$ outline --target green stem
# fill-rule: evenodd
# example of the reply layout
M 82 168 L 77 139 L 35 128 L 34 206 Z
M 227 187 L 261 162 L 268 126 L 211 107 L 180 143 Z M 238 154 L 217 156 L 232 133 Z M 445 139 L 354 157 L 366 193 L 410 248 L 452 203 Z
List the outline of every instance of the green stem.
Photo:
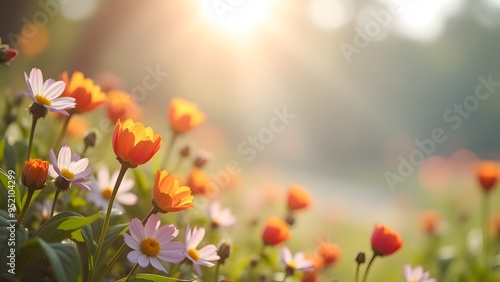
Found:
M 64 138 L 67 128 L 67 127 L 72 116 L 73 115 L 69 115 L 65 120 L 61 131 L 54 146 L 54 150 L 58 150 L 60 147 Z
M 115 253 L 111 259 L 106 265 L 104 269 L 100 273 L 97 281 L 102 281 L 104 277 L 105 274 L 109 272 L 109 271 L 113 265 L 123 252 L 126 248 L 128 246 L 124 243 L 123 243 L 116 253 Z M 151 215 L 155 214 L 158 212 L 156 208 L 153 205 L 153 207 L 147 215 L 142 221 L 143 226 L 147 221 Z M 128 230 L 128 226 L 124 231 L 125 232 L 129 231 Z M 89 277 L 91 277 L 90 274 Z
M 355 277 L 355 281 L 353 282 L 358 282 L 359 278 L 360 267 L 361 265 L 362 264 L 358 263 L 356 269 Z
M 135 271 L 138 267 L 139 266 L 138 263 L 136 263 L 130 272 L 127 276 L 125 281 L 129 281 L 129 280 Z
M 55 208 L 57 201 L 60 191 L 59 189 L 56 189 L 54 197 L 52 206 L 50 214 L 50 217 L 48 218 L 52 218 L 55 210 Z
M 216 265 L 215 273 L 214 278 L 214 282 L 218 282 L 219 280 L 218 281 L 220 266 L 219 260 Z
M 21 224 L 26 212 L 27 211 L 33 196 L 35 190 L 33 189 L 28 189 L 26 201 L 18 218 L 16 224 L 16 228 Z
M 183 262 L 178 262 L 180 263 L 175 264 L 173 268 L 170 272 L 170 277 L 174 278 L 176 276 L 174 276 L 175 274 L 178 270 L 180 266 L 180 264 Z
M 489 266 L 489 200 L 488 196 L 489 196 L 488 192 L 484 192 L 483 195 L 482 213 L 483 225 L 483 251 L 485 267 L 485 280 L 488 281 L 489 271 L 490 267 Z
M 29 160 L 30 158 L 32 147 L 33 140 L 35 129 L 38 119 L 38 118 L 33 117 L 31 129 L 29 139 L 28 147 L 27 151 L 27 155 L 26 160 Z
M 98 262 L 101 254 L 101 253 L 105 237 L 108 227 L 110 220 L 112 207 L 118 190 L 127 170 L 127 169 L 131 166 L 126 163 L 122 163 L 112 194 L 109 200 L 109 202 L 105 218 L 100 235 L 97 247 L 96 254 L 96 266 Z
M 178 134 L 174 132 L 173 133 L 169 142 L 166 149 L 165 155 L 160 166 L 160 169 L 165 169 L 165 168 L 168 163 L 169 157 L 170 157 L 173 146 L 177 138 Z
M 374 259 L 378 256 L 374 253 L 368 264 L 364 275 L 363 282 L 366 282 L 367 280 L 368 274 L 372 264 L 374 260 Z

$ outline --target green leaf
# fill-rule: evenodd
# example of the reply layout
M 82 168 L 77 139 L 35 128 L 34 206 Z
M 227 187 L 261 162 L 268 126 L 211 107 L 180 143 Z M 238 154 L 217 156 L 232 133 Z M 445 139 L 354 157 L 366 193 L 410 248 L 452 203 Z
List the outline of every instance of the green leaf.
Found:
M 38 189 L 40 190 L 35 190 L 32 197 L 30 205 L 31 204 L 32 204 L 36 201 L 34 201 L 42 191 L 44 189 Z M 25 193 L 22 198 L 21 204 L 22 208 L 26 203 L 27 199 L 27 194 L 29 193 Z
M 11 259 L 7 257 L 11 255 L 11 248 L 15 248 L 15 258 L 14 256 L 16 266 L 19 261 L 19 257 L 20 251 L 22 247 L 25 243 L 28 237 L 27 231 L 24 227 L 20 226 L 15 229 L 15 233 L 13 235 L 15 221 L 9 222 L 9 215 L 6 211 L 0 210 L 0 246 L 2 246 L 0 249 L 0 272 L 6 272 L 10 268 L 7 264 Z M 10 239 L 14 237 L 14 240 Z M 4 281 L 1 278 L 0 281 Z M 17 269 L 15 271 L 17 274 Z
M 10 173 L 7 172 L 0 168 L 0 185 L 4 187 L 4 188 L 7 192 L 7 198 L 4 199 L 7 203 L 7 207 L 10 208 L 9 201 L 9 197 L 13 197 L 10 195 L 14 194 L 14 202 L 16 209 L 16 211 L 20 212 L 21 208 L 21 200 L 20 191 L 16 181 L 16 177 L 14 172 L 13 170 L 9 171 Z
M 89 270 L 93 269 L 94 265 L 95 254 L 97 247 L 97 245 L 93 238 L 93 231 L 91 225 L 85 225 L 85 226 L 78 230 L 72 233 L 72 238 L 78 241 L 79 242 L 84 242 L 86 246 L 88 257 L 88 264 Z
M 4 164 L 8 171 L 9 170 L 16 170 L 18 159 L 18 154 L 16 148 L 12 145 L 6 140 L 5 142 L 4 155 Z
M 121 224 L 110 227 L 107 232 L 103 245 L 103 249 L 107 249 L 112 243 L 116 238 L 124 233 L 128 230 L 128 223 L 124 223 L 126 224 Z
M 27 242 L 27 243 L 21 250 L 21 256 L 19 268 L 22 271 L 31 263 L 43 257 L 47 257 L 52 267 L 56 280 L 61 282 L 72 281 L 82 281 L 82 273 L 80 263 L 80 259 L 77 250 L 73 244 L 69 243 L 48 243 L 39 238 L 33 238 Z
M 140 273 L 134 275 L 130 277 L 129 281 L 142 282 L 177 282 L 191 282 L 196 280 L 199 279 L 199 276 L 194 278 L 185 280 L 186 279 L 177 279 L 169 277 L 158 275 Z M 116 282 L 122 282 L 126 281 L 126 278 L 122 278 Z
M 59 242 L 64 239 L 70 236 L 74 231 L 78 230 L 83 227 L 90 224 L 99 218 L 100 214 L 94 214 L 93 216 L 85 217 L 77 213 L 73 212 L 66 211 L 56 215 L 43 224 L 32 236 L 32 238 L 37 237 L 41 238 L 48 242 Z

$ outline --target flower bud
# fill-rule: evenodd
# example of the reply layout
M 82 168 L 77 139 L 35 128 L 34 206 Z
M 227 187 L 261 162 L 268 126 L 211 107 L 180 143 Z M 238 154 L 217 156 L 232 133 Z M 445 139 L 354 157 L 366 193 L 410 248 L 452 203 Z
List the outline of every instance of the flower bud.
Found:
M 22 175 L 22 183 L 29 189 L 38 190 L 44 188 L 48 177 L 48 169 L 49 165 L 47 161 L 43 161 L 39 159 L 30 159 L 25 162 Z
M 358 264 L 362 264 L 364 263 L 366 259 L 365 257 L 365 253 L 363 252 L 359 252 L 356 257 L 356 259 L 355 259 Z
M 94 147 L 96 143 L 97 136 L 95 131 L 91 131 L 86 135 L 84 139 L 84 143 L 86 147 Z
M 18 54 L 18 51 L 15 49 L 8 47 L 6 46 L 8 45 L 0 45 L 0 64 L 8 65 Z
M 190 149 L 189 145 L 184 146 L 181 150 L 180 153 L 180 155 L 183 157 L 189 157 L 190 153 Z
M 231 249 L 231 245 L 226 241 L 222 241 L 219 246 L 217 252 L 220 258 L 219 261 L 221 265 L 225 263 L 225 261 L 230 255 Z

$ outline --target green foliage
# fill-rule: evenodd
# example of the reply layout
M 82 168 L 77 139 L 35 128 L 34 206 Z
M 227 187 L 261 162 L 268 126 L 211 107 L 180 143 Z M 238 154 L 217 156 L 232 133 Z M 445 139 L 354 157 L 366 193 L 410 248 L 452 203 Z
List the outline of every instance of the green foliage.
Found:
M 200 277 L 196 277 L 191 279 L 177 279 L 169 277 L 157 275 L 140 273 L 141 274 L 136 274 L 130 277 L 131 278 L 127 281 L 144 282 L 190 282 L 195 281 Z M 127 278 L 123 278 L 117 281 L 118 282 L 125 282 Z
M 94 214 L 93 216 L 85 217 L 77 213 L 73 212 L 65 211 L 54 216 L 42 225 L 30 238 L 38 237 L 48 242 L 58 242 L 69 237 L 74 232 L 85 226 L 90 224 L 99 218 L 100 214 Z

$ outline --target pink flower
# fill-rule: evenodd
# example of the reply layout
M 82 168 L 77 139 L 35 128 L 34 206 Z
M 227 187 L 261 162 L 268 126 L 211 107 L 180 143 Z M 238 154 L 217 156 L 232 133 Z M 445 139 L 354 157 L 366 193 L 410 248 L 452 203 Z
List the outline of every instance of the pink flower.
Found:
M 91 182 L 92 188 L 90 192 L 86 196 L 87 201 L 94 203 L 96 206 L 106 210 L 108 206 L 111 195 L 119 173 L 119 170 L 115 171 L 110 178 L 110 173 L 107 167 L 101 167 L 97 173 L 97 179 L 93 178 Z M 134 205 L 137 201 L 137 195 L 130 192 L 135 183 L 134 180 L 124 177 L 117 192 L 113 207 L 114 208 L 120 211 L 124 210 L 121 204 L 126 205 Z
M 172 224 L 159 228 L 160 223 L 160 219 L 157 215 L 153 214 L 148 219 L 144 227 L 139 219 L 133 218 L 129 225 L 130 235 L 125 232 L 124 237 L 125 243 L 134 250 L 129 252 L 127 256 L 128 260 L 133 263 L 138 263 L 142 268 L 146 267 L 150 264 L 159 271 L 167 272 L 159 260 L 161 260 L 173 263 L 179 263 L 186 257 L 184 244 L 177 242 L 171 242 L 179 233 L 178 229 Z
M 196 227 L 191 231 L 189 224 L 186 229 L 186 258 L 192 261 L 194 267 L 198 275 L 201 275 L 202 273 L 200 266 L 213 267 L 215 264 L 208 261 L 219 260 L 220 258 L 216 251 L 217 249 L 215 245 L 211 244 L 207 245 L 199 250 L 196 249 L 202 240 L 205 234 L 205 229 Z
M 405 265 L 403 270 L 405 278 L 407 282 L 436 282 L 437 280 L 433 278 L 429 278 L 430 275 L 429 272 L 424 272 L 424 271 L 423 267 L 419 266 L 418 266 L 412 270 L 410 265 Z

